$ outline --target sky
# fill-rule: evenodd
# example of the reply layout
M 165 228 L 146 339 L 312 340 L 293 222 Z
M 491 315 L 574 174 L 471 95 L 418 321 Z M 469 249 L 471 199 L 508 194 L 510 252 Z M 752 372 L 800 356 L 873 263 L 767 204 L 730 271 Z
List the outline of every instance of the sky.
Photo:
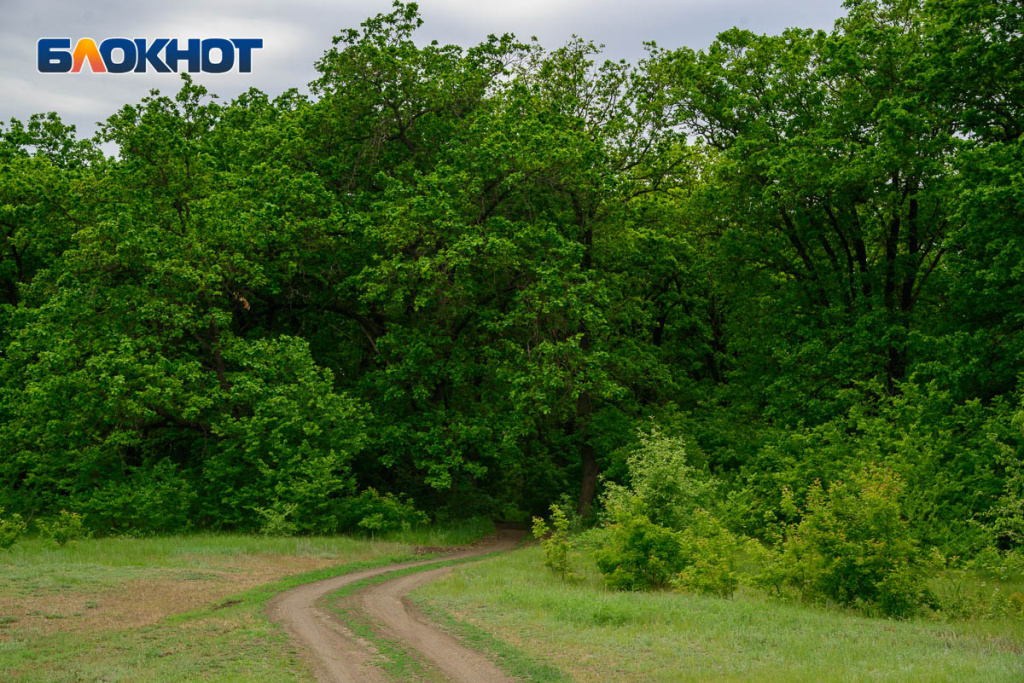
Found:
M 193 74 L 195 80 L 226 100 L 254 86 L 273 96 L 293 87 L 308 92 L 306 85 L 317 76 L 314 64 L 332 45 L 331 38 L 347 28 L 355 28 L 368 17 L 391 10 L 391 0 L 168 0 L 157 2 L 131 0 L 0 0 L 0 121 L 28 118 L 32 113 L 55 111 L 83 135 L 92 136 L 98 124 L 126 104 L 139 102 L 154 87 L 165 93 L 177 92 L 181 78 L 176 74 L 92 74 L 86 66 L 81 73 L 38 73 L 35 48 L 39 38 L 94 38 L 98 43 L 108 37 L 185 39 L 192 38 L 263 38 L 263 48 L 253 52 L 251 73 Z M 844 13 L 840 0 L 473 0 L 422 0 L 419 5 L 424 24 L 414 38 L 424 45 L 432 40 L 469 46 L 482 42 L 488 34 L 512 33 L 524 40 L 536 35 L 543 47 L 554 49 L 575 35 L 605 45 L 603 57 L 635 61 L 644 55 L 643 42 L 653 40 L 666 49 L 682 46 L 705 49 L 719 32 L 735 26 L 772 35 L 792 26 L 827 29 Z

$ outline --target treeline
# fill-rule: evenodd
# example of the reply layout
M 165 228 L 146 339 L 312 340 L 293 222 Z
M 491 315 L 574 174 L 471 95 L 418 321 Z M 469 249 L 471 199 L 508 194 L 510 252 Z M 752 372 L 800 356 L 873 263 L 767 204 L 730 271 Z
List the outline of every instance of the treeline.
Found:
M 285 522 L 298 532 L 334 532 L 374 515 L 413 516 L 409 503 L 376 492 L 403 493 L 437 519 L 475 514 L 523 518 L 567 493 L 586 514 L 607 482 L 629 483 L 627 460 L 653 422 L 670 437 L 687 439 L 690 465 L 713 476 L 729 527 L 754 536 L 769 534 L 786 501 L 870 467 L 888 467 L 901 482 L 902 510 L 921 541 L 953 553 L 1019 544 L 1024 530 L 1020 373 L 1024 365 L 1024 8 L 1017 0 L 851 1 L 832 33 L 793 29 L 775 37 L 728 30 L 706 51 L 652 47 L 639 63 L 600 62 L 598 48 L 580 39 L 552 51 L 505 34 L 468 48 L 413 42 L 421 19 L 411 3 L 340 34 L 318 64 L 312 95 L 248 93 L 222 104 L 186 77 L 175 97 L 155 93 L 109 117 L 94 140 L 82 140 L 53 113 L 11 122 L 0 135 L 0 505 L 31 520 L 73 510 L 99 533 L 163 532 L 189 527 L 249 529 Z M 117 145 L 118 157 L 103 157 L 102 143 Z

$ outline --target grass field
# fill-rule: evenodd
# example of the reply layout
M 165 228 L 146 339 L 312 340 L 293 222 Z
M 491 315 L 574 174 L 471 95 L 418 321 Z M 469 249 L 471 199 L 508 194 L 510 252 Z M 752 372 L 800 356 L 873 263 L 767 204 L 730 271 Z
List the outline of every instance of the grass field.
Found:
M 573 681 L 814 681 L 1024 681 L 1024 622 L 1005 619 L 952 622 L 924 619 L 897 621 L 867 618 L 851 612 L 783 602 L 744 592 L 730 601 L 671 593 L 626 594 L 607 591 L 593 566 L 583 566 L 584 581 L 564 584 L 543 567 L 539 549 L 535 547 L 457 568 L 453 574 L 416 592 L 414 598 L 424 611 L 478 647 L 492 651 L 515 675 L 550 683 Z M 296 584 L 410 558 L 415 546 L 450 546 L 474 541 L 490 529 L 483 523 L 422 531 L 381 540 L 338 537 L 280 539 L 235 535 L 198 534 L 166 538 L 81 540 L 61 549 L 31 538 L 0 554 L 0 681 L 308 681 L 312 675 L 289 640 L 263 616 L 267 599 Z M 414 663 L 402 667 L 402 653 L 395 651 L 395 680 L 418 669 Z
M 319 538 L 265 538 L 256 536 L 199 534 L 159 538 L 81 540 L 60 548 L 35 539 L 23 539 L 10 550 L 0 553 L 0 681 L 311 681 L 311 674 L 290 643 L 264 616 L 265 600 L 292 585 L 363 568 L 411 559 L 415 546 L 452 546 L 474 541 L 493 528 L 487 523 L 471 523 L 456 527 L 421 530 L 377 540 L 341 537 Z
M 898 621 L 869 618 L 846 611 L 791 603 L 743 593 L 730 600 L 673 593 L 614 593 L 607 590 L 593 567 L 584 567 L 585 579 L 576 585 L 562 583 L 543 567 L 540 550 L 535 547 L 456 570 L 446 578 L 417 590 L 413 598 L 424 611 L 484 645 L 528 653 L 533 658 L 558 670 L 535 680 L 679 682 L 691 681 L 824 682 L 895 681 L 1018 682 L 1024 680 L 1024 621 L 1005 619 L 950 623 L 925 619 Z

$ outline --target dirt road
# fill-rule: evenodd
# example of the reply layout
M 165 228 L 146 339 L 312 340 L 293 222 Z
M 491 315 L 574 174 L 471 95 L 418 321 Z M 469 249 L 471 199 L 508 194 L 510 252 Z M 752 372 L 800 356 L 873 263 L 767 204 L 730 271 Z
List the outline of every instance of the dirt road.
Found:
M 267 607 L 271 618 L 285 627 L 291 635 L 305 647 L 319 681 L 345 683 L 385 683 L 384 675 L 372 662 L 372 652 L 368 645 L 315 604 L 320 598 L 358 581 L 403 569 L 428 565 L 447 560 L 472 557 L 512 548 L 524 536 L 522 531 L 502 530 L 493 541 L 440 558 L 386 566 L 345 575 L 297 587 L 274 598 Z M 451 568 L 441 568 L 404 576 L 373 586 L 360 593 L 359 604 L 371 619 L 384 625 L 391 635 L 435 664 L 449 680 L 470 683 L 494 683 L 512 680 L 481 654 L 462 645 L 457 639 L 434 628 L 402 598 L 417 587 L 444 574 Z

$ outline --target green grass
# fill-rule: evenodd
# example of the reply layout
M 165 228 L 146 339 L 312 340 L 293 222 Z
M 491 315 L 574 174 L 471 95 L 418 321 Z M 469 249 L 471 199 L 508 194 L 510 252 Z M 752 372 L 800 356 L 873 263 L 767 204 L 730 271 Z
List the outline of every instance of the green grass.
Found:
M 277 555 L 345 561 L 354 561 L 411 552 L 409 544 L 396 541 L 376 541 L 344 537 L 275 538 L 233 534 L 197 534 L 150 538 L 128 539 L 121 538 L 85 539 L 60 547 L 39 539 L 23 539 L 11 549 L 0 554 L 0 594 L 41 595 L 71 590 L 80 591 L 112 586 L 129 580 L 162 577 L 187 579 L 208 577 L 208 570 L 222 570 L 241 558 L 265 555 Z
M 491 520 L 479 517 L 447 524 L 414 528 L 408 531 L 394 532 L 380 537 L 385 540 L 422 546 L 439 547 L 446 547 L 466 545 L 473 543 L 485 536 L 494 532 L 495 528 Z
M 21 605 L 24 614 L 0 614 L 0 681 L 181 681 L 185 680 L 290 682 L 312 680 L 312 673 L 287 637 L 264 614 L 267 599 L 298 584 L 413 558 L 413 544 L 450 545 L 476 540 L 492 527 L 475 522 L 446 528 L 389 535 L 387 540 L 343 537 L 270 538 L 232 534 L 200 534 L 138 539 L 85 539 L 60 548 L 36 539 L 23 539 L 9 551 L 0 553 L 0 597 Z M 208 579 L 216 574 L 225 584 L 224 597 L 202 608 L 183 614 L 171 614 L 152 626 L 81 631 L 65 630 L 63 625 L 101 605 L 107 606 L 117 587 L 155 578 L 187 587 L 189 581 Z M 232 593 L 232 579 L 223 579 L 224 570 L 240 577 L 249 567 L 278 557 L 327 559 L 329 566 Z M 32 603 L 65 599 L 77 605 L 78 614 L 31 609 Z M 62 625 L 54 633 L 25 625 L 31 621 Z
M 583 567 L 585 579 L 577 585 L 564 584 L 543 568 L 540 549 L 531 548 L 463 568 L 414 592 L 414 599 L 431 612 L 448 616 L 555 667 L 579 681 L 769 681 L 821 683 L 829 681 L 941 681 L 1016 682 L 1024 679 L 1024 623 L 1007 619 L 952 623 L 921 619 L 896 621 L 869 618 L 848 612 L 773 600 L 746 593 L 729 600 L 672 593 L 616 593 L 608 591 L 592 566 Z

